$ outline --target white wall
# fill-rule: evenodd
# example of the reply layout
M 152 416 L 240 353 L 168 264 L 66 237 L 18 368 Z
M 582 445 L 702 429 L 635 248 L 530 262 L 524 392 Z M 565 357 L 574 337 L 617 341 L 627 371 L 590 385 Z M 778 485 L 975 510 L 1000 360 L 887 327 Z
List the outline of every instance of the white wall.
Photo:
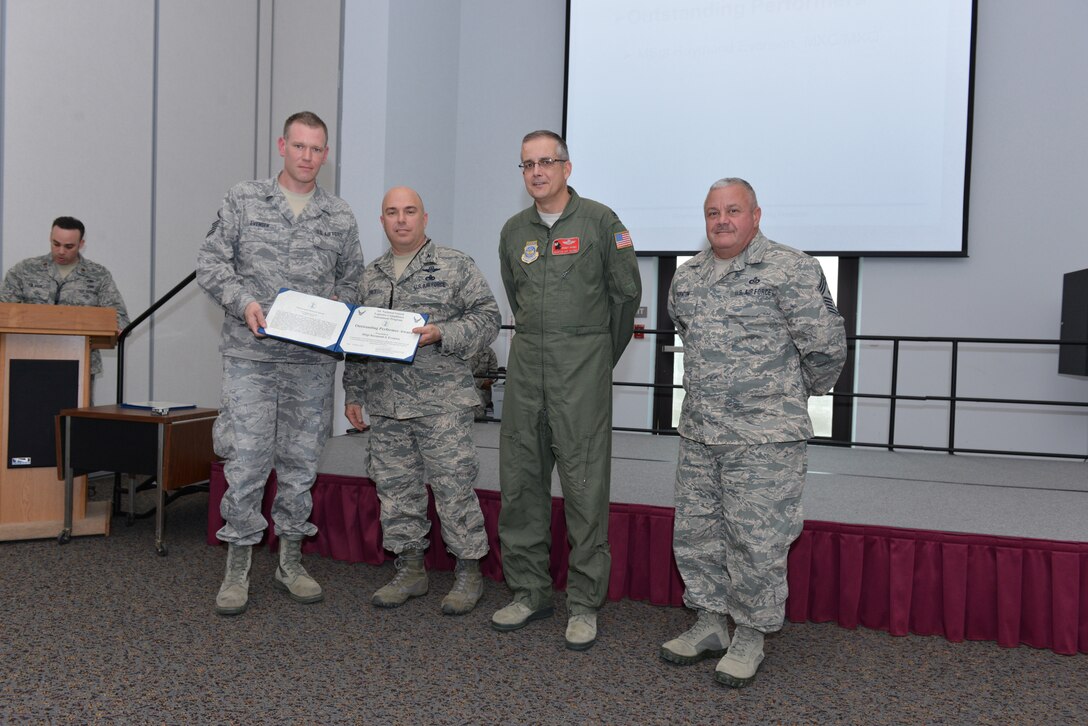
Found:
M 345 9 L 345 75 L 341 193 L 359 215 L 365 256 L 371 261 L 388 247 L 377 220 L 382 193 L 389 187 L 402 184 L 414 187 L 423 197 L 429 216 L 428 234 L 439 243 L 456 247 L 472 255 L 490 283 L 502 309 L 504 323 L 511 323 L 508 302 L 501 282 L 497 252 L 499 230 L 508 217 L 531 204 L 518 169 L 521 138 L 531 129 L 562 129 L 565 18 L 565 2 L 472 0 L 438 3 L 427 0 L 380 1 L 348 4 Z M 614 401 L 614 420 L 618 426 L 647 426 L 650 419 L 651 395 L 647 389 L 618 389 Z M 633 341 L 615 373 L 616 380 L 652 381 L 653 339 Z M 655 260 L 643 260 L 644 304 L 655 303 Z M 510 333 L 503 330 L 494 345 L 501 365 L 506 364 Z M 577 153 L 574 149 L 572 184 L 583 194 L 594 194 L 577 186 Z
M 5 271 L 23 258 L 48 253 L 51 220 L 60 215 L 75 215 L 86 224 L 85 256 L 110 268 L 133 316 L 149 297 L 151 216 L 154 6 L 140 0 L 105 0 L 92 4 L 69 0 L 9 0 L 5 5 L 3 208 L 0 260 Z M 105 371 L 96 382 L 94 400 L 111 402 L 116 372 L 114 353 L 103 353 Z M 149 334 L 146 329 L 130 339 L 127 354 L 131 362 L 148 359 Z M 135 388 L 147 388 L 147 369 L 134 364 L 130 377 Z
M 133 318 L 194 270 L 197 251 L 228 187 L 239 180 L 269 176 L 282 166 L 274 145 L 287 115 L 307 107 L 327 120 L 333 140 L 338 132 L 340 0 L 95 0 L 0 0 L 3 19 L 2 198 L 0 202 L 0 265 L 5 271 L 24 257 L 47 253 L 50 220 L 63 213 L 77 216 L 87 224 L 86 256 L 110 268 Z M 221 370 L 218 343 L 222 312 L 193 284 L 139 328 L 126 344 L 126 401 L 150 398 L 218 405 Z M 94 401 L 113 402 L 116 394 L 116 352 L 104 353 L 105 372 L 95 380 Z M 322 171 L 321 184 L 335 185 L 335 164 Z
M 418 189 L 429 214 L 428 234 L 439 243 L 454 246 L 472 255 L 487 277 L 509 322 L 508 308 L 499 275 L 497 254 L 498 232 L 507 218 L 530 203 L 518 169 L 521 137 L 535 128 L 562 128 L 564 2 L 472 0 L 437 3 L 426 0 L 377 0 L 365 3 L 348 3 L 345 9 L 344 139 L 340 191 L 359 216 L 365 257 L 371 261 L 388 247 L 378 221 L 381 198 L 387 187 L 402 184 Z M 539 62 L 526 48 L 519 32 L 527 27 L 555 49 L 555 62 Z M 505 363 L 505 348 L 501 340 L 496 347 Z
M 1059 338 L 1062 274 L 1088 267 L 1088 245 L 1079 211 L 1088 195 L 1088 135 L 1084 131 L 1088 110 L 1088 67 L 1083 52 L 1088 39 L 1088 4 L 1078 0 L 1050 0 L 1036 5 L 1007 0 L 990 0 L 979 4 L 968 259 L 866 259 L 862 261 L 859 334 L 1054 339 Z M 1057 347 L 992 345 L 961 348 L 958 396 L 1088 402 L 1088 378 L 1057 374 Z M 957 411 L 957 447 L 1076 453 L 1088 452 L 1088 414 L 1082 409 L 962 404 Z M 913 344 L 901 351 L 900 393 L 919 395 L 949 394 L 949 345 Z M 932 402 L 898 405 L 896 443 L 944 446 L 948 436 L 948 404 Z M 865 344 L 859 361 L 858 391 L 887 391 L 890 356 L 888 345 Z M 886 405 L 866 402 L 857 408 L 855 439 L 866 441 L 887 440 Z
M 160 4 L 155 160 L 155 221 L 152 245 L 155 263 L 154 290 L 141 307 L 128 302 L 134 313 L 167 292 L 194 270 L 197 252 L 227 188 L 242 176 L 253 176 L 258 155 L 257 90 L 254 81 L 262 64 L 258 46 L 259 5 L 254 2 L 224 4 L 215 0 L 172 0 Z M 147 362 L 154 374 L 153 399 L 218 405 L 220 366 L 218 347 L 222 310 L 193 283 L 154 315 L 151 330 L 155 342 L 153 359 Z M 140 391 L 131 377 L 139 368 L 126 362 L 126 400 L 140 400 Z M 201 38 L 201 53 L 190 52 L 193 37 Z
M 471 253 L 485 272 L 509 321 L 496 255 L 498 229 L 511 214 L 529 204 L 517 168 L 520 137 L 531 128 L 561 128 L 565 3 L 560 0 L 344 0 L 343 125 L 338 128 L 340 0 L 96 0 L 0 0 L 4 23 L 2 181 L 0 264 L 5 270 L 21 258 L 46 252 L 49 221 L 60 213 L 76 214 L 88 223 L 87 255 L 111 267 L 134 314 L 192 270 L 197 249 L 229 184 L 272 173 L 281 163 L 273 147 L 287 113 L 308 106 L 331 124 L 334 163 L 322 171 L 321 184 L 339 187 L 359 215 L 365 256 L 373 259 L 386 245 L 375 216 L 385 188 L 408 183 L 423 192 L 433 238 Z M 988 0 L 979 7 L 969 253 L 966 259 L 864 259 L 858 333 L 1058 338 L 1061 274 L 1088 266 L 1088 254 L 1077 212 L 1086 195 L 1088 72 L 1082 53 L 1088 38 L 1088 5 L 1080 0 L 1050 0 L 1030 6 L 1011 0 Z M 193 289 L 166 308 L 129 344 L 127 398 L 152 396 L 216 405 L 219 393 L 218 310 Z M 1057 375 L 1054 349 L 1039 347 L 984 356 L 961 351 L 960 395 L 1088 401 L 1088 379 Z M 1088 445 L 1088 417 L 1080 410 L 1026 416 L 1003 407 L 964 406 L 958 413 L 959 446 L 1084 452 Z M 901 405 L 897 442 L 943 445 L 947 418 L 944 404 Z M 934 348 L 904 354 L 902 392 L 944 393 L 948 353 Z M 860 355 L 858 390 L 887 390 L 886 351 L 866 345 Z M 615 377 L 648 381 L 651 340 L 633 342 Z M 880 441 L 887 426 L 882 404 L 864 403 L 856 416 L 856 438 Z M 627 426 L 648 412 L 648 401 L 617 402 L 616 423 Z M 653 328 L 652 261 L 643 260 L 645 299 Z M 114 379 L 108 370 L 95 398 L 112 401 Z M 578 185 L 578 149 L 572 149 L 572 185 L 588 197 L 595 191 Z M 506 337 L 496 343 L 501 362 L 506 360 Z
M 1042 10 L 1027 11 L 1011 0 L 996 0 L 980 6 L 969 259 L 869 259 L 863 260 L 859 333 L 1057 338 L 1060 273 L 1088 265 L 1066 202 L 1083 191 L 1084 181 L 1073 170 L 1083 165 L 1085 140 L 1077 125 L 1084 115 L 1085 65 L 1077 59 L 1086 38 L 1085 5 L 1077 0 L 1050 0 Z M 404 182 L 421 189 L 430 212 L 432 236 L 472 253 L 494 287 L 509 323 L 495 252 L 497 232 L 508 216 L 529 203 L 515 167 L 520 136 L 530 128 L 561 128 L 565 3 L 463 1 L 440 4 L 414 1 L 347 6 L 348 47 L 387 44 L 384 54 L 363 50 L 378 63 L 359 117 L 385 126 L 385 133 L 364 133 L 366 168 L 344 158 L 344 193 L 358 207 L 374 209 L 383 187 Z M 1054 349 L 1004 353 L 961 351 L 960 395 L 1076 400 L 1088 399 L 1085 380 L 1058 376 Z M 1072 410 L 1026 416 L 1007 407 L 960 406 L 957 446 L 1083 452 L 1088 446 L 1088 416 Z M 947 404 L 900 404 L 896 442 L 941 446 L 946 441 Z M 940 395 L 947 392 L 948 353 L 918 351 L 906 347 L 899 390 Z M 864 345 L 859 359 L 858 391 L 888 391 L 887 346 Z M 616 380 L 652 380 L 652 343 L 635 340 L 616 372 Z M 648 425 L 649 393 L 620 389 L 615 397 L 617 425 Z M 855 436 L 864 441 L 883 441 L 887 434 L 886 404 L 865 402 L 859 406 Z M 1030 249 L 1047 249 L 1044 256 L 1032 255 L 1030 279 L 1022 273 L 1015 244 L 1031 234 Z M 648 323 L 655 320 L 653 261 L 643 261 Z M 1036 219 L 1009 211 L 1023 206 L 1025 198 L 1048 209 Z M 595 191 L 578 185 L 578 148 L 573 149 L 572 185 L 591 198 Z M 344 126 L 363 133 L 371 129 L 345 111 Z M 351 177 L 370 200 L 355 199 L 347 181 Z M 495 344 L 504 362 L 509 332 Z M 372 232 L 377 252 L 385 247 L 376 224 Z M 452 237 L 445 216 L 451 202 L 454 212 Z M 360 22 L 360 33 L 351 32 L 353 13 Z M 460 12 L 460 33 L 449 31 Z M 764 223 L 773 237 L 774 219 Z

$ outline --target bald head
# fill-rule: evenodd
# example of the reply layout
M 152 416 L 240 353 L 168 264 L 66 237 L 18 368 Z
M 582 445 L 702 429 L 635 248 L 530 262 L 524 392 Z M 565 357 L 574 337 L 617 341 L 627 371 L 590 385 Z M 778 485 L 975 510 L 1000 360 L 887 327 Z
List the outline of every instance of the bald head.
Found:
M 426 242 L 426 232 L 427 217 L 420 195 L 411 188 L 402 186 L 391 188 L 383 198 L 380 220 L 386 235 L 395 254 L 402 255 L 414 253 Z

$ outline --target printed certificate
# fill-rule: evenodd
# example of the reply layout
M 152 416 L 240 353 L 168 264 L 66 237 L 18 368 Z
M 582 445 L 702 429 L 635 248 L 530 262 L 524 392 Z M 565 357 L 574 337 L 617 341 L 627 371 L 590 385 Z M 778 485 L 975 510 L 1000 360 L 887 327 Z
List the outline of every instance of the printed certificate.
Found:
M 311 346 L 333 350 L 338 341 L 353 307 L 345 303 L 283 288 L 277 296 L 266 316 L 266 325 L 261 331 L 266 335 Z
M 356 307 L 352 314 L 340 342 L 341 349 L 346 353 L 385 358 L 407 362 L 413 360 L 421 334 L 411 332 L 413 328 L 421 327 L 426 323 L 427 317 L 419 313 L 370 307 Z
M 417 349 L 420 335 L 410 331 L 427 323 L 428 315 L 421 313 L 350 305 L 345 303 L 282 288 L 266 316 L 266 327 L 259 329 L 263 334 L 290 342 L 315 347 L 342 354 L 347 353 L 411 362 Z

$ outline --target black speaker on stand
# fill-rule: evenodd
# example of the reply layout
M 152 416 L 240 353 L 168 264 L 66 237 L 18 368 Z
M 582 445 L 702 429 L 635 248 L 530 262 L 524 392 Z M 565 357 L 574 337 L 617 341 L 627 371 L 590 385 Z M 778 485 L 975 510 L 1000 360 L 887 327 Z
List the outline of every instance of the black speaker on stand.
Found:
M 1064 274 L 1060 337 L 1060 341 L 1078 341 L 1082 343 L 1088 339 L 1088 269 L 1068 273 Z M 1060 345 L 1059 356 L 1059 374 L 1088 376 L 1088 345 L 1080 344 Z

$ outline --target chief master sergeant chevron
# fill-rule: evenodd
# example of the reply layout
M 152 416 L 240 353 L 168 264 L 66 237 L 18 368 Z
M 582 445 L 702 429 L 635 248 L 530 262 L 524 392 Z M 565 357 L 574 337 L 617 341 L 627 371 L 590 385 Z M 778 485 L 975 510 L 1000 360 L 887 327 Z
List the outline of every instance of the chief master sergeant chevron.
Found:
M 668 311 L 684 344 L 684 400 L 678 430 L 681 435 L 675 494 L 674 556 L 685 585 L 684 603 L 699 613 L 695 626 L 661 647 L 662 658 L 681 665 L 724 654 L 716 667 L 716 680 L 734 688 L 751 682 L 763 659 L 763 637 L 782 628 L 787 590 L 786 561 L 789 548 L 802 528 L 801 495 L 807 468 L 807 440 L 813 433 L 807 407 L 808 396 L 825 394 L 837 380 L 846 357 L 845 330 L 818 261 L 797 250 L 768 240 L 759 230 L 761 214 L 753 188 L 743 179 L 727 178 L 713 183 L 703 206 L 709 246 L 677 270 L 669 292 Z M 729 642 L 726 615 L 732 615 L 737 629 Z
M 222 406 L 213 431 L 215 451 L 225 459 L 224 472 L 228 487 L 220 506 L 225 523 L 216 536 L 228 544 L 226 574 L 216 599 L 216 611 L 223 615 L 236 615 L 246 610 L 252 550 L 267 526 L 260 509 L 266 480 L 274 466 L 277 474 L 277 488 L 271 514 L 280 540 L 275 582 L 297 602 L 310 603 L 323 599 L 322 589 L 301 565 L 301 540 L 318 530 L 309 520 L 312 507 L 310 491 L 331 423 L 335 359 L 325 353 L 258 335 L 258 328 L 265 326 L 264 314 L 282 286 L 324 298 L 351 299 L 364 267 L 356 220 L 348 205 L 316 184 L 316 176 L 329 155 L 327 125 L 312 112 L 301 112 L 288 117 L 278 147 L 285 166 L 277 178 L 239 183 L 229 190 L 198 255 L 197 278 L 201 287 L 225 309 L 220 349 L 223 356 Z
M 506 389 L 500 433 L 500 472 L 501 506 L 499 526 L 504 576 L 514 595 L 513 601 L 492 616 L 492 626 L 499 631 L 515 630 L 552 614 L 552 580 L 549 568 L 551 541 L 551 477 L 553 468 L 559 469 L 570 551 L 567 586 L 568 621 L 565 638 L 568 649 L 586 650 L 597 638 L 597 610 L 605 603 L 610 573 L 608 534 L 612 424 L 612 371 L 631 338 L 635 312 L 641 301 L 641 283 L 630 233 L 610 208 L 580 196 L 567 183 L 572 167 L 563 138 L 551 131 L 534 131 L 523 139 L 520 164 L 526 189 L 536 203 L 509 219 L 500 233 L 500 270 L 516 325 L 509 355 Z

